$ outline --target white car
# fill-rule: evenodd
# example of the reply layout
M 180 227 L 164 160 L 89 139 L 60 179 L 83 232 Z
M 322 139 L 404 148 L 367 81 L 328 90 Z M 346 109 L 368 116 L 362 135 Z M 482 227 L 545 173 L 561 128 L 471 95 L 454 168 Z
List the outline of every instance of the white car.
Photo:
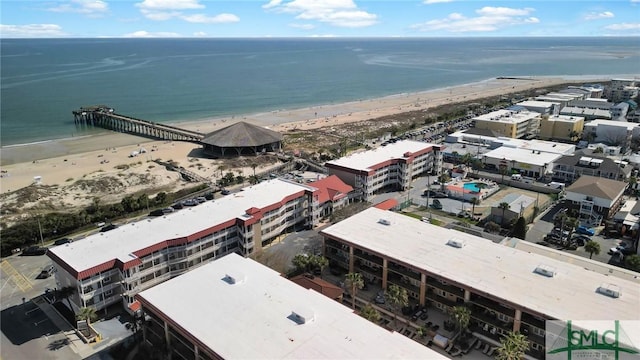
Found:
M 628 247 L 629 247 L 628 244 L 623 242 L 614 247 L 610 248 L 608 253 L 613 255 L 614 254 L 623 253 L 623 254 L 627 252 L 629 250 Z

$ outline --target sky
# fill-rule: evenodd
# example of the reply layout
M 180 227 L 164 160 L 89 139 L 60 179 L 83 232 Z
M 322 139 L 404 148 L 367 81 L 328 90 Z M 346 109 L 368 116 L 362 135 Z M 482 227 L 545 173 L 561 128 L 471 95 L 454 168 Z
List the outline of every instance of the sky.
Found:
M 517 0 L 486 1 L 482 0 L 368 0 L 236 0 L 230 1 L 208 0 L 67 0 L 61 1 L 19 0 L 1 0 L 0 5 L 0 38 L 85 38 L 108 37 L 215 37 L 219 38 L 248 37 L 492 37 L 519 36 L 640 36 L 640 0 L 541 0 L 537 1 Z

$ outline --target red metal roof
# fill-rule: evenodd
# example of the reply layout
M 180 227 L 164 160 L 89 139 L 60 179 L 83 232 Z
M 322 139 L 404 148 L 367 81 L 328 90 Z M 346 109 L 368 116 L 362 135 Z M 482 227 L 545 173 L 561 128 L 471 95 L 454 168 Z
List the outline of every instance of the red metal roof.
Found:
M 318 188 L 318 200 L 320 204 L 324 203 L 328 201 L 335 201 L 347 195 L 349 192 L 353 191 L 353 187 L 349 185 L 344 183 L 337 175 L 332 175 L 320 180 L 309 183 L 309 185 Z
M 395 199 L 389 199 L 374 205 L 374 207 L 383 210 L 390 210 L 397 206 L 399 204 L 397 200 Z

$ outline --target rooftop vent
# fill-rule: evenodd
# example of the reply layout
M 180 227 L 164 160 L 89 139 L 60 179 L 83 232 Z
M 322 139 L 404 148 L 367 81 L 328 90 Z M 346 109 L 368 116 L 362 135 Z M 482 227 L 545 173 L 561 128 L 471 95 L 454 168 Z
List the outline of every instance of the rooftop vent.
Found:
M 236 273 L 232 274 L 227 273 L 223 279 L 227 283 L 232 285 L 237 284 L 244 282 L 245 278 L 243 274 Z
M 450 239 L 449 241 L 448 239 L 447 245 L 457 248 L 461 248 L 465 246 L 466 245 L 466 241 L 458 239 Z
M 300 325 L 310 322 L 314 320 L 314 313 L 310 310 L 302 309 L 298 309 L 293 311 L 292 312 L 288 317 L 290 319 Z
M 619 298 L 621 295 L 621 291 L 620 287 L 614 284 L 604 283 L 597 290 L 597 292 L 601 293 L 601 294 L 609 296 L 613 298 Z
M 385 219 L 379 219 L 378 223 L 385 225 L 391 225 L 391 222 L 389 220 Z
M 554 277 L 556 274 L 555 268 L 545 265 L 539 265 L 535 270 L 536 273 L 549 277 Z

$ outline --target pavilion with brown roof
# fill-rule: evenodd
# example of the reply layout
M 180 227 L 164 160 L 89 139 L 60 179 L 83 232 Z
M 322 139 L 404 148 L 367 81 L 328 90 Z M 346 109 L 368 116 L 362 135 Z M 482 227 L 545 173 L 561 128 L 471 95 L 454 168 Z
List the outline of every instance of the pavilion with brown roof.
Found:
M 282 142 L 283 136 L 278 132 L 271 130 L 245 122 L 241 121 L 210 133 L 205 136 L 200 142 L 204 147 L 205 154 L 215 156 L 228 156 L 257 155 L 260 153 L 279 151 L 282 147 Z

